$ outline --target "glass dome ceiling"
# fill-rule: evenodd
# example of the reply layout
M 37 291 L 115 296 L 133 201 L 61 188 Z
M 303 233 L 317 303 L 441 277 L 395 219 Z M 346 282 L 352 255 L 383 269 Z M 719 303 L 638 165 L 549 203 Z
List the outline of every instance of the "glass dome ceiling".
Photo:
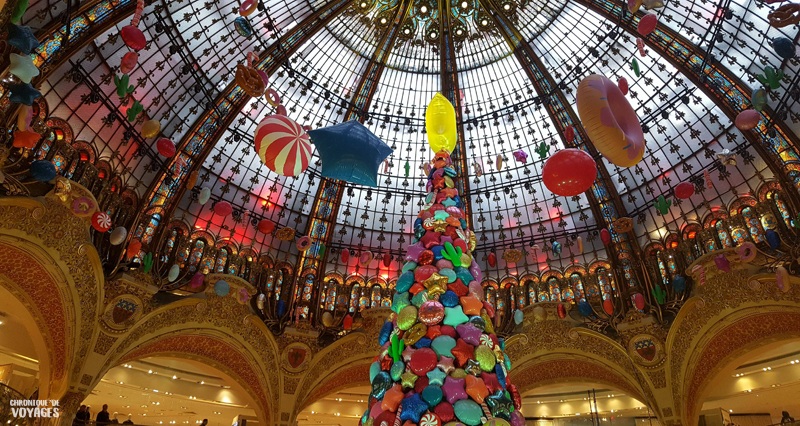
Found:
M 705 66 L 723 65 L 732 76 L 754 86 L 765 65 L 782 68 L 789 77 L 797 74 L 798 60 L 784 61 L 773 52 L 768 40 L 778 36 L 795 37 L 797 28 L 770 28 L 764 17 L 774 7 L 742 0 L 669 2 L 657 12 L 660 27 L 689 41 L 689 49 L 673 43 L 668 58 L 648 44 L 646 57 L 639 56 L 634 35 L 621 29 L 620 5 L 608 0 L 468 0 L 451 2 L 427 0 L 341 0 L 323 1 L 267 0 L 248 18 L 255 35 L 244 38 L 234 30 L 238 1 L 198 2 L 160 0 L 146 6 L 141 26 L 149 42 L 131 76 L 135 97 L 162 126 L 161 136 L 170 137 L 181 150 L 178 169 L 156 153 L 153 140 L 138 137 L 139 124 L 117 119 L 129 107 L 117 98 L 112 80 L 127 49 L 118 34 L 128 17 L 107 30 L 52 73 L 41 89 L 52 115 L 68 122 L 76 140 L 94 144 L 98 153 L 146 205 L 145 213 L 182 222 L 220 242 L 294 262 L 299 255 L 293 244 L 258 232 L 255 225 L 263 217 L 307 235 L 325 191 L 316 154 L 309 169 L 296 179 L 279 176 L 264 167 L 253 150 L 253 133 L 260 119 L 277 111 L 263 98 L 243 99 L 232 90 L 234 69 L 252 50 L 261 54 L 261 66 L 271 71 L 270 84 L 293 119 L 316 129 L 357 118 L 395 150 L 380 171 L 378 189 L 345 184 L 326 246 L 334 252 L 344 248 L 392 254 L 397 260 L 413 237 L 412 224 L 425 194 L 422 166 L 431 156 L 424 130 L 424 111 L 432 96 L 441 90 L 459 105 L 463 140 L 458 152 L 465 164 L 463 187 L 479 243 L 477 259 L 510 248 L 524 249 L 536 243 L 545 249 L 536 259 L 510 266 L 501 260 L 496 267 L 481 266 L 496 277 L 610 258 L 596 232 L 607 226 L 608 208 L 635 220 L 633 245 L 640 247 L 678 231 L 686 221 L 701 221 L 714 206 L 726 205 L 743 193 L 755 193 L 762 181 L 773 177 L 773 168 L 736 128 L 718 102 L 732 96 L 724 81 L 699 84 L 694 62 L 679 59 L 681 54 L 698 56 Z M 557 105 L 576 110 L 575 89 L 582 78 L 593 73 L 629 81 L 629 99 L 646 129 L 647 148 L 643 162 L 624 170 L 599 157 L 595 158 L 608 175 L 600 182 L 606 191 L 563 197 L 553 195 L 541 182 L 542 162 L 535 150 L 544 143 L 550 154 L 565 147 Z M 677 204 L 663 217 L 653 207 L 653 201 L 682 181 L 691 181 L 701 190 L 706 169 L 715 183 L 698 197 Z M 61 2 L 33 1 L 22 23 L 35 26 L 60 6 Z M 784 108 L 792 132 L 797 130 L 797 107 L 780 101 L 782 93 L 771 93 L 770 105 Z M 738 154 L 738 167 L 722 167 L 716 153 L 726 148 Z M 234 215 L 224 218 L 213 213 L 213 203 L 224 199 L 234 206 Z M 339 265 L 338 256 L 330 257 L 327 267 L 348 275 L 359 267 Z M 195 168 L 200 173 L 197 189 L 185 191 L 185 177 Z M 365 275 L 395 275 L 400 263 L 391 267 L 358 271 Z M 196 201 L 199 187 L 211 188 L 211 202 L 201 205 Z M 566 245 L 560 257 L 548 252 L 553 239 Z M 527 164 L 516 161 L 511 153 L 520 149 L 530 155 Z M 109 7 L 130 7 L 130 0 L 112 0 Z M 640 78 L 631 69 L 631 59 L 638 59 Z M 584 239 L 584 253 L 577 252 L 576 237 Z

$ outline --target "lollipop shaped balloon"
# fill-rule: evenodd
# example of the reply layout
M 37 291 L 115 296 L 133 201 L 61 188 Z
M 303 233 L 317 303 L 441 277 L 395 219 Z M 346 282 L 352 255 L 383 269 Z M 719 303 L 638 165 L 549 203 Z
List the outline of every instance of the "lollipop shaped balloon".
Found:
M 433 151 L 437 152 L 444 149 L 449 152 L 453 151 L 455 147 L 457 138 L 455 109 L 451 103 L 441 94 L 437 93 L 432 99 L 428 105 L 425 115 L 426 130 L 429 144 Z

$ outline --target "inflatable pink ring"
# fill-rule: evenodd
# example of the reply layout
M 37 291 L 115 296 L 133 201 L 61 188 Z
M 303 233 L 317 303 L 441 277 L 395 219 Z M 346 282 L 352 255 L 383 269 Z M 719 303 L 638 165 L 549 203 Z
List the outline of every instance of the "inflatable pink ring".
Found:
M 359 262 L 360 266 L 364 267 L 368 267 L 372 260 L 373 260 L 373 256 L 371 252 L 369 251 L 363 251 L 359 258 Z
M 638 163 L 643 158 L 645 145 L 644 137 L 640 122 L 634 110 L 617 85 L 604 76 L 593 74 L 583 79 L 577 88 L 577 106 L 579 115 L 587 134 L 598 151 L 602 154 L 612 163 L 620 167 L 631 167 Z
M 281 99 L 277 92 L 273 89 L 268 89 L 266 92 L 266 96 L 268 103 L 272 106 L 277 106 L 281 103 L 280 102 Z
M 755 245 L 751 242 L 745 242 L 738 247 L 737 255 L 739 255 L 740 259 L 744 264 L 750 262 L 755 258 L 757 254 L 757 250 Z
M 77 217 L 81 217 L 83 218 L 92 216 L 95 213 L 96 209 L 95 203 L 88 197 L 79 197 L 74 200 L 72 204 L 72 211 Z
M 256 9 L 258 5 L 258 0 L 245 0 L 240 6 L 239 10 L 239 14 L 244 17 L 251 15 Z
M 306 236 L 303 236 L 297 241 L 296 246 L 299 251 L 303 252 L 307 251 L 310 247 L 311 245 L 311 241 L 310 237 Z

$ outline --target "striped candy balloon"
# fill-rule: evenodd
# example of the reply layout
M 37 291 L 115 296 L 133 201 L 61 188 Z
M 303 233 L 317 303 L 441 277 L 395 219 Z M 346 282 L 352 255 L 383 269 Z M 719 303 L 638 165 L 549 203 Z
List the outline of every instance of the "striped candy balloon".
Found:
M 309 135 L 300 125 L 288 117 L 280 115 L 272 115 L 263 119 L 256 128 L 255 137 L 255 147 L 261 161 L 271 170 L 283 176 L 296 176 L 305 171 L 309 165 L 312 153 Z

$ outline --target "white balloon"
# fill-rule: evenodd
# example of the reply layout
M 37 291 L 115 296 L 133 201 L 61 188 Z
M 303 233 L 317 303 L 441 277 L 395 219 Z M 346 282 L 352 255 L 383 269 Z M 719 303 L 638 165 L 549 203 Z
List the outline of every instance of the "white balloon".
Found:
M 210 199 L 211 193 L 210 189 L 208 188 L 202 188 L 199 194 L 198 198 L 199 204 L 204 205 Z
M 114 229 L 111 234 L 109 239 L 111 244 L 116 246 L 117 245 L 122 244 L 125 240 L 127 236 L 128 232 L 126 228 L 122 226 L 119 226 Z
M 521 310 L 517 309 L 514 313 L 514 316 L 513 316 L 515 324 L 521 324 L 523 321 L 523 313 Z
M 257 300 L 257 305 L 258 309 L 264 309 L 266 298 L 265 294 L 262 293 L 258 295 Z
M 180 267 L 176 264 L 172 265 L 168 273 L 168 280 L 171 282 L 175 281 L 180 273 Z

